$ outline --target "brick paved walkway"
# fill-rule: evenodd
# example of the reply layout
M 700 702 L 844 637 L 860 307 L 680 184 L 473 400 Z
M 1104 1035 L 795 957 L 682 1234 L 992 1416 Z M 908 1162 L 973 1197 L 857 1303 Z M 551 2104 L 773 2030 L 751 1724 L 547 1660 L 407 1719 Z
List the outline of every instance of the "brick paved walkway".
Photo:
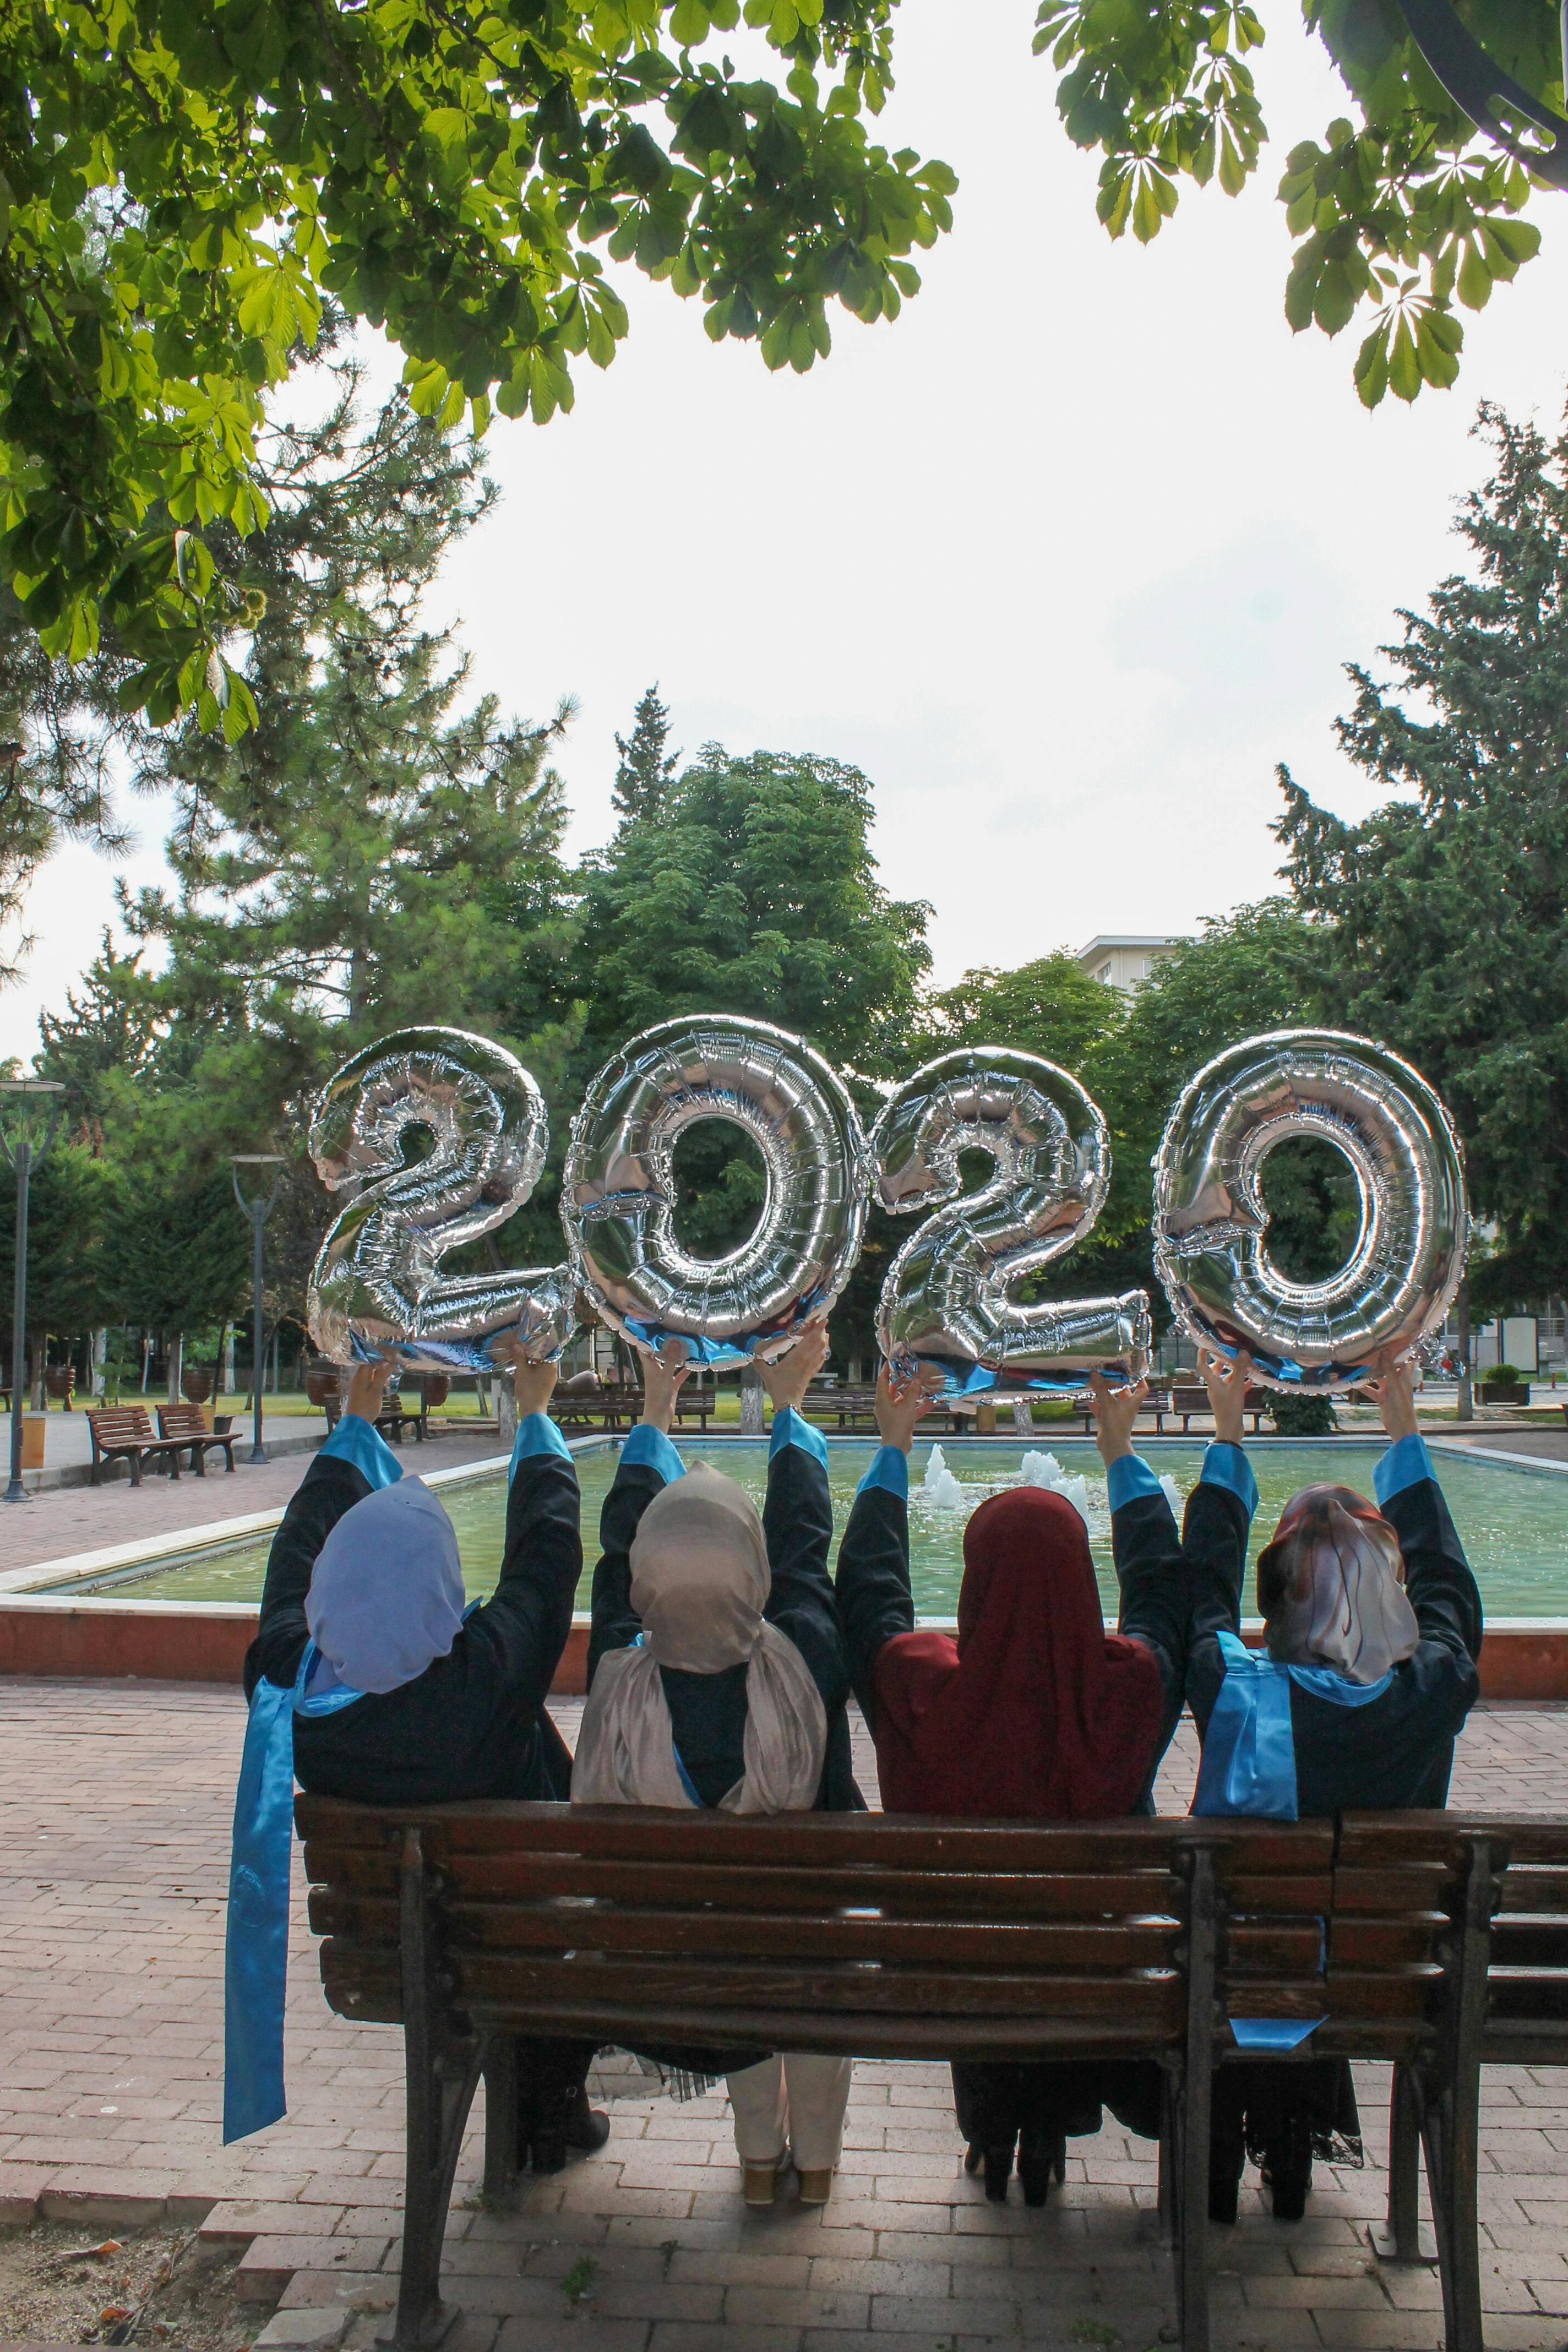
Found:
M 0 1573 L 88 1551 L 200 1528 L 207 1522 L 283 1509 L 310 1466 L 311 1453 L 287 1454 L 254 1467 L 245 1458 L 249 1444 L 248 1427 L 236 1451 L 236 1472 L 228 1475 L 217 1456 L 210 1457 L 205 1477 L 147 1475 L 135 1490 L 123 1481 L 95 1487 L 43 1489 L 25 1504 L 0 1507 Z M 456 1467 L 495 1456 L 503 1450 L 494 1432 L 478 1437 L 442 1436 L 421 1443 L 405 1438 L 402 1451 L 409 1469 L 426 1472 Z M 290 1434 L 310 1423 L 279 1420 L 275 1431 Z
M 395 2030 L 349 2025 L 326 2012 L 299 1901 L 289 2006 L 289 2118 L 237 2149 L 219 2147 L 222 1934 L 228 1820 L 244 1719 L 237 1694 L 200 1686 L 0 1682 L 5 1842 L 0 1849 L 0 2219 L 42 2209 L 107 2220 L 166 2210 L 205 2217 L 208 2234 L 248 2243 L 244 2270 L 257 2299 L 353 2313 L 350 2344 L 368 2343 L 393 2294 L 401 2183 L 402 2042 Z M 1017 2342 L 1146 2351 L 1172 2315 L 1170 2265 L 1152 2240 L 1152 2151 L 1113 2128 L 1071 2146 L 1068 2183 L 1044 2214 L 992 2207 L 964 2177 L 943 2068 L 872 2063 L 858 2066 L 843 2169 L 828 2209 L 744 2214 L 722 2098 L 680 2106 L 647 2096 L 619 2061 L 605 2074 L 614 2135 L 605 2153 L 529 2189 L 516 2215 L 492 2216 L 468 2201 L 480 2164 L 477 2128 L 467 2141 L 447 2245 L 451 2293 L 468 2314 L 452 2352 L 835 2352 L 858 2332 L 896 2352 L 951 2352 Z M 1242 2222 L 1215 2250 L 1216 2342 L 1225 2347 L 1426 2347 L 1440 2340 L 1434 2273 L 1374 2272 L 1360 2230 L 1383 2206 L 1381 2173 L 1321 2172 L 1307 2221 L 1290 2228 L 1268 2219 L 1249 2173 Z M 1568 2088 L 1550 2074 L 1489 2069 L 1484 2080 L 1481 2200 L 1489 2343 L 1494 2352 L 1563 2347 L 1568 2336 Z M 1568 1760 L 1568 1708 L 1478 1711 L 1462 1743 L 1453 1799 L 1468 1809 L 1560 1808 Z M 1168 1759 L 1160 1790 L 1165 1810 L 1185 1807 L 1194 1757 L 1189 1730 Z M 1363 2109 L 1373 2159 L 1384 2150 L 1384 2070 L 1363 2069 Z M 873 1784 L 863 1738 L 857 1768 Z

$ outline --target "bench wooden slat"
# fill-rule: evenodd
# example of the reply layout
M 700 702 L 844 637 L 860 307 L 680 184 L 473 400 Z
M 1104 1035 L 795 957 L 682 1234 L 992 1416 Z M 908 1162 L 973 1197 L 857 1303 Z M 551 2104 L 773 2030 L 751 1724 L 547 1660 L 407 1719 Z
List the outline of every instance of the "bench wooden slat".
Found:
M 1511 1916 L 1495 1921 L 1491 1937 L 1491 1969 L 1504 1967 L 1568 1970 L 1568 1920 L 1534 1919 Z
M 1504 1874 L 1500 1908 L 1505 1913 L 1515 1912 L 1543 1913 L 1568 1912 L 1568 1869 L 1511 1865 Z
M 1123 1819 L 1089 1823 L 1053 1824 L 816 1813 L 763 1818 L 642 1808 L 533 1805 L 493 1801 L 398 1810 L 396 1823 L 420 1831 L 427 1861 L 437 1868 L 456 1867 L 458 1855 L 532 1851 L 629 1862 L 840 1868 L 874 1873 L 881 1869 L 1091 1874 L 1158 1867 L 1175 1874 L 1183 1849 L 1215 1848 L 1222 1879 L 1228 1869 L 1295 1875 L 1329 1871 L 1334 1852 L 1332 1822 Z M 296 1801 L 296 1823 L 311 1846 L 394 1851 L 387 1813 L 343 1801 L 300 1793 Z
M 847 1963 L 841 1968 L 740 1962 L 728 1958 L 695 1966 L 649 1956 L 624 1961 L 584 1952 L 572 1960 L 540 1961 L 497 1953 L 454 1951 L 448 1957 L 458 1996 L 480 2010 L 515 2000 L 575 1998 L 635 2007 L 644 2000 L 684 2018 L 684 2038 L 708 2039 L 711 2009 L 765 2011 L 801 2018 L 817 2011 L 1037 2019 L 1047 2007 L 1050 2020 L 1093 2020 L 1127 2032 L 1159 2025 L 1177 2033 L 1185 2025 L 1180 1979 L 1174 1973 L 1100 1977 L 1054 1973 L 1047 1984 L 1037 1974 L 945 1970 L 931 1966 L 885 1969 Z
M 651 1873 L 640 1864 L 565 1857 L 452 1856 L 448 1867 L 450 1891 L 460 1899 L 510 1900 L 586 1895 L 637 1906 L 711 1905 L 717 1910 L 760 1908 L 830 1914 L 838 1908 L 875 1906 L 890 1917 L 912 1906 L 918 1915 L 1009 1919 L 1135 1913 L 1175 1917 L 1182 1895 L 1181 1881 L 1162 1872 L 1047 1875 L 843 1871 L 679 1864 Z M 395 1885 L 395 1873 L 387 1864 L 385 1885 Z
M 1335 1962 L 1351 1968 L 1385 1966 L 1434 1958 L 1439 1938 L 1447 1933 L 1450 1924 L 1444 1914 L 1416 1914 L 1405 1917 L 1375 1917 L 1366 1914 L 1345 1918 L 1335 1916 L 1331 1926 L 1331 1951 Z

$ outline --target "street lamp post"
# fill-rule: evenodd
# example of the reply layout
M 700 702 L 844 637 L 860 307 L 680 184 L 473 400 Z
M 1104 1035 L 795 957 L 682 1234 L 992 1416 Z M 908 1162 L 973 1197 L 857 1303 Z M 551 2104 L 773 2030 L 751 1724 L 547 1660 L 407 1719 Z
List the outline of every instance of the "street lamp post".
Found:
M 248 1200 L 241 1190 L 240 1170 L 247 1168 L 258 1170 L 280 1169 L 284 1163 L 281 1155 L 256 1154 L 235 1154 L 231 1155 L 233 1184 L 236 1199 L 253 1228 L 253 1447 L 249 1461 L 254 1465 L 265 1464 L 268 1458 L 263 1445 L 262 1366 L 263 1344 L 263 1231 L 277 1198 L 280 1179 L 275 1175 L 264 1199 L 259 1192 Z
M 10 1475 L 5 1498 L 7 1503 L 29 1500 L 22 1477 L 26 1360 L 26 1267 L 30 1172 L 43 1162 L 56 1137 L 65 1088 L 61 1083 L 34 1078 L 0 1080 L 0 1097 L 20 1101 L 22 1114 L 19 1133 L 14 1145 L 0 1127 L 0 1147 L 16 1173 L 16 1193 Z M 31 1117 L 47 1102 L 48 1119 L 43 1143 L 34 1150 Z

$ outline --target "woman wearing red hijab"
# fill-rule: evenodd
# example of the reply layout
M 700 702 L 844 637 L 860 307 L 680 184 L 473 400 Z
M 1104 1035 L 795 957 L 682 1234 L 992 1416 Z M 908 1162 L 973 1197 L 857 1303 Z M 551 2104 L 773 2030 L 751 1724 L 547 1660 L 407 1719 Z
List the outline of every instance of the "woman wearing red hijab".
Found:
M 1150 1811 L 1152 1776 L 1182 1709 L 1189 1606 L 1186 1568 L 1172 1521 L 1169 1544 L 1142 1549 L 1123 1580 L 1119 1632 L 1107 1635 L 1084 1520 L 1062 1495 L 1026 1486 L 987 1499 L 967 1522 L 956 1635 L 915 1624 L 909 1569 L 908 1453 L 928 1394 L 918 1381 L 895 1391 L 884 1368 L 876 1407 L 883 1444 L 861 1485 L 841 1549 L 837 1588 L 854 1686 L 875 1739 L 883 1806 L 887 1811 L 1042 1821 L 1101 1819 Z M 1044 2204 L 1052 2170 L 1062 2179 L 1066 2137 L 1098 2132 L 1105 2103 L 1126 2127 L 1150 2137 L 1159 2131 L 1160 2074 L 1152 2063 L 1088 2061 L 1022 2064 L 953 2063 L 955 2102 L 972 2172 L 984 2167 L 987 2196 L 1004 2200 L 1016 2150 L 1026 2203 Z M 1194 1490 L 1188 1519 L 1218 1514 L 1230 1538 L 1234 1498 L 1212 1480 Z

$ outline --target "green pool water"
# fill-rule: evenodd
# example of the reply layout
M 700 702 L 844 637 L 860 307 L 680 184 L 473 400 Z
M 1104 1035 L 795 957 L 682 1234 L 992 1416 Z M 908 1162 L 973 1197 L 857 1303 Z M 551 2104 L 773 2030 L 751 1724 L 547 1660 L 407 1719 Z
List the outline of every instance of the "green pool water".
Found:
M 1438 1475 L 1492 1615 L 1568 1616 L 1568 1479 L 1447 1454 L 1437 1459 Z M 932 1447 L 917 1446 L 911 1463 L 911 1548 L 916 1608 L 933 1618 L 953 1615 L 961 1576 L 963 1521 L 980 1499 L 1021 1482 L 1026 1448 L 952 1440 L 942 1448 L 948 1477 L 933 1476 Z M 263 1535 L 226 1548 L 169 1559 L 68 1589 L 110 1591 L 136 1599 L 252 1601 L 260 1595 L 270 1537 Z M 1334 1443 L 1328 1445 L 1263 1444 L 1248 1451 L 1261 1491 L 1253 1533 L 1253 1556 L 1268 1540 L 1283 1502 L 1300 1486 L 1331 1476 L 1370 1494 L 1379 1445 Z M 456 1526 L 470 1596 L 492 1591 L 500 1570 L 504 1520 L 504 1479 L 497 1475 L 438 1489 Z M 1066 1438 L 1047 1449 L 1062 1476 L 1079 1481 L 1103 1601 L 1113 1613 L 1115 1599 L 1104 1473 L 1092 1443 Z M 578 1455 L 587 1563 L 577 1604 L 587 1606 L 599 1508 L 615 1475 L 618 1451 L 603 1445 Z M 761 1502 L 765 1482 L 767 1450 L 761 1443 L 687 1444 L 687 1460 L 704 1454 L 743 1483 Z M 839 1532 L 874 1449 L 868 1443 L 829 1446 L 829 1476 Z M 1148 1447 L 1145 1457 L 1185 1496 L 1199 1474 L 1205 1446 L 1196 1442 Z

